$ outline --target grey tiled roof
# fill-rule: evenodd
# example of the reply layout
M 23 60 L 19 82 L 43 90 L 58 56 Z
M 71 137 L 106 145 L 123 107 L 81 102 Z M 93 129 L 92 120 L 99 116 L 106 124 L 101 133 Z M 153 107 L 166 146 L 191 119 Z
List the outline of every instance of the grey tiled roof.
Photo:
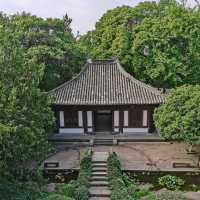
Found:
M 87 63 L 82 71 L 73 79 L 65 83 L 60 86 L 49 92 L 50 95 L 54 97 L 54 104 L 63 105 L 111 105 L 134 104 L 158 104 L 164 102 L 165 96 L 158 90 L 132 77 L 131 75 L 124 71 L 117 60 L 94 60 Z

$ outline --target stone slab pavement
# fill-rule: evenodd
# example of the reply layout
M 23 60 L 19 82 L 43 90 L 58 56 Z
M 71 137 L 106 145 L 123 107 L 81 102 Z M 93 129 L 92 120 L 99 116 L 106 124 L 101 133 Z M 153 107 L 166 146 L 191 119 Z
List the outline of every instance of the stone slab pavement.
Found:
M 173 168 L 173 162 L 182 163 L 189 163 L 194 166 L 197 166 L 199 155 L 197 154 L 188 154 L 186 150 L 187 145 L 183 143 L 155 142 L 129 142 L 131 143 L 125 142 L 127 143 L 120 143 L 119 145 L 109 146 L 99 146 L 93 147 L 93 151 L 104 152 L 106 151 L 111 152 L 116 152 L 120 159 L 124 170 L 138 170 L 161 171 L 196 171 L 200 172 L 200 168 Z M 71 149 L 69 148 L 58 153 L 45 160 L 48 161 L 58 161 L 60 164 L 59 169 L 75 169 L 79 168 L 79 151 L 89 147 L 78 147 L 75 149 Z

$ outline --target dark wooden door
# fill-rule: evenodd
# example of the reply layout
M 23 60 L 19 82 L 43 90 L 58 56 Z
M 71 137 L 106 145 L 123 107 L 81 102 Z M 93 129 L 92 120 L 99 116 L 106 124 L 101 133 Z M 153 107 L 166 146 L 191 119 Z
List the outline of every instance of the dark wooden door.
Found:
M 95 131 L 98 132 L 111 132 L 112 130 L 112 112 L 108 113 L 110 112 L 95 112 L 95 121 L 94 119 L 95 125 L 94 123 L 95 127 Z

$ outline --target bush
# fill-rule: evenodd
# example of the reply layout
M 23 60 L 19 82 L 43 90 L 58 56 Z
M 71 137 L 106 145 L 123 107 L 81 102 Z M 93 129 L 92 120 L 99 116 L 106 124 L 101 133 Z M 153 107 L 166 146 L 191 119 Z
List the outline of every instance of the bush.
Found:
M 116 154 L 113 154 L 109 156 L 108 161 L 108 176 L 109 180 L 112 190 L 111 196 L 111 200 L 130 200 L 132 199 L 130 194 L 128 192 L 128 188 L 123 179 L 123 174 L 121 169 L 121 165 L 119 160 Z
M 184 185 L 185 181 L 178 177 L 169 175 L 165 175 L 167 176 L 164 176 L 158 179 L 160 180 L 158 181 L 160 185 L 167 188 L 168 189 L 173 190 L 177 190 L 179 189 Z
M 57 194 L 51 194 L 46 197 L 40 200 L 75 200 L 73 198 L 67 197 L 63 195 Z
M 200 144 L 200 137 L 199 133 L 200 127 L 200 118 L 199 120 L 200 112 L 200 86 L 183 86 L 176 89 L 171 92 L 167 98 L 167 101 L 162 105 L 155 109 L 154 117 L 155 125 L 161 137 L 171 140 L 176 140 L 183 141 L 189 144 Z
M 116 177 L 121 178 L 122 178 L 121 164 L 116 154 L 113 153 L 108 159 L 108 173 L 109 179 L 112 179 Z
M 137 192 L 140 191 L 137 185 L 135 184 L 129 184 L 127 188 L 128 193 L 133 197 L 137 197 Z
M 119 190 L 120 189 L 113 189 L 111 196 L 111 200 L 132 200 L 131 196 L 129 195 L 126 188 L 125 187 Z
M 136 199 L 140 199 L 140 198 L 151 194 L 151 192 L 147 189 L 141 189 L 137 191 L 136 189 L 134 196 L 135 194 Z
M 91 171 L 92 167 L 91 163 L 92 155 L 90 152 L 87 152 L 87 153 L 83 158 L 81 161 L 80 168 L 80 170 L 78 178 L 75 184 L 75 190 L 74 195 L 75 193 L 75 199 L 78 200 L 88 200 L 89 198 L 89 189 L 90 183 L 89 185 L 89 180 L 91 176 Z
M 59 185 L 58 190 L 57 188 L 57 193 L 61 195 L 63 195 L 67 197 L 74 197 L 75 191 L 75 184 L 74 183 L 70 183 L 68 184 L 63 184 Z
M 76 189 L 75 194 L 75 200 L 88 200 L 89 198 L 89 192 L 88 187 L 87 187 L 84 185 L 78 185 L 80 186 Z
M 152 194 L 152 195 L 147 196 L 147 199 L 150 200 L 187 200 L 182 194 L 175 192 L 165 192 L 159 195 Z
M 122 179 L 116 177 L 116 178 L 111 179 L 110 182 L 111 188 L 114 189 L 119 190 L 124 188 L 125 186 L 125 185 Z
M 90 174 L 91 176 L 90 172 L 84 171 L 80 171 L 77 182 L 78 185 L 86 185 L 84 186 L 89 187 L 89 184 Z
M 37 183 L 33 182 L 12 182 L 1 180 L 0 183 L 0 199 L 3 200 L 37 200 L 45 196 L 47 195 L 41 191 L 41 189 Z

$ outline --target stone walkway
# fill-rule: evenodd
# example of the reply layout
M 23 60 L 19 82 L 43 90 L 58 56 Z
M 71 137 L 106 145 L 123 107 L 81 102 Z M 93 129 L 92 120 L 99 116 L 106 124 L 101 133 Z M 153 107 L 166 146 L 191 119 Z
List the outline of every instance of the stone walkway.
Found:
M 107 173 L 107 160 L 109 155 L 108 152 L 95 152 L 93 153 L 92 162 L 92 174 L 91 179 L 89 192 L 90 194 L 90 199 L 88 200 L 110 200 L 111 191 L 109 188 Z

